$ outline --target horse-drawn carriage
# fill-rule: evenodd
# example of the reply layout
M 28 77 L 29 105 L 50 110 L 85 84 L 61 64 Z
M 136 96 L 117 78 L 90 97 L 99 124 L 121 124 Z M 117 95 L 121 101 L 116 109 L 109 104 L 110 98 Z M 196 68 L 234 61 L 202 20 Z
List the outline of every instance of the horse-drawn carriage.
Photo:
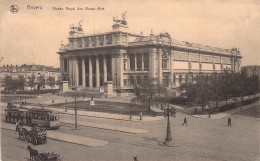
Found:
M 33 147 L 27 146 L 27 148 L 30 154 L 30 160 L 45 161 L 60 161 L 60 157 L 59 159 L 60 155 L 58 154 L 53 153 L 55 152 L 49 153 L 41 153 L 39 154 L 38 150 L 31 148 Z
M 43 144 L 47 142 L 46 128 L 40 127 L 33 127 L 32 126 L 31 131 L 30 131 L 25 128 L 20 127 L 19 130 L 19 139 L 22 139 L 30 143 L 33 143 L 34 145 Z

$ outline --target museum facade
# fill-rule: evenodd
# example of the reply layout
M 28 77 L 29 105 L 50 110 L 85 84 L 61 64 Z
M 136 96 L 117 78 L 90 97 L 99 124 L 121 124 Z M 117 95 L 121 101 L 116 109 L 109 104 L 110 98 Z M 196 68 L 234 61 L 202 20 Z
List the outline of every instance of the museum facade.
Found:
M 136 85 L 144 82 L 149 79 L 156 80 L 156 83 L 169 87 L 177 87 L 182 83 L 190 81 L 192 82 L 198 74 L 211 74 L 215 72 L 219 73 L 226 69 L 231 71 L 240 72 L 241 57 L 240 52 L 237 48 L 228 49 L 224 49 L 193 43 L 174 40 L 168 33 L 163 33 L 155 35 L 151 29 L 150 35 L 146 36 L 139 34 L 134 34 L 127 32 L 128 26 L 124 18 L 121 20 L 114 19 L 114 24 L 111 32 L 102 33 L 89 35 L 85 35 L 80 23 L 78 27 L 71 26 L 69 34 L 69 43 L 65 45 L 62 43 L 59 51 L 57 52 L 60 56 L 60 68 L 62 81 L 68 81 L 69 87 L 99 87 L 103 86 L 104 82 L 112 81 L 115 89 L 131 89 Z

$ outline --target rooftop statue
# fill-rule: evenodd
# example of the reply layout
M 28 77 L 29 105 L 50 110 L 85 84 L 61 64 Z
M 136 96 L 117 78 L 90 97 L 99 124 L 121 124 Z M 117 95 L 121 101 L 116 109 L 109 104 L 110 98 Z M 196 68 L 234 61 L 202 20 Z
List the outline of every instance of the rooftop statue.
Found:
M 117 18 L 113 17 L 113 21 L 117 23 L 117 24 L 126 25 L 127 25 L 127 23 L 125 19 L 126 19 L 125 16 L 127 12 L 125 12 L 120 15 L 122 15 L 122 19 L 120 20 L 116 17 Z
M 79 21 L 79 23 L 78 27 L 74 27 L 74 26 L 72 23 L 70 26 L 71 31 L 74 31 L 83 32 L 82 26 L 81 22 L 82 24 L 83 19 Z

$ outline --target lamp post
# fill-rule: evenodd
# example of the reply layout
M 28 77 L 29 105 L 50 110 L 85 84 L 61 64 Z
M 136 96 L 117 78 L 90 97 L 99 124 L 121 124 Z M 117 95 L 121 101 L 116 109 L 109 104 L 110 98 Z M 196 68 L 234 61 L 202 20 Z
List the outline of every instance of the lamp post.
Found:
M 75 89 L 74 96 L 73 94 L 72 99 L 74 99 L 75 107 L 74 106 L 75 116 L 75 129 L 77 129 L 77 106 L 76 108 L 77 102 L 77 98 L 78 100 L 80 96 L 77 92 L 77 86 Z
M 172 106 L 170 107 L 169 103 L 166 103 L 164 110 L 164 117 L 167 117 L 167 132 L 164 144 L 166 144 L 172 141 L 171 131 L 170 126 L 170 122 L 169 117 L 172 116 L 170 117 L 175 117 L 176 111 Z

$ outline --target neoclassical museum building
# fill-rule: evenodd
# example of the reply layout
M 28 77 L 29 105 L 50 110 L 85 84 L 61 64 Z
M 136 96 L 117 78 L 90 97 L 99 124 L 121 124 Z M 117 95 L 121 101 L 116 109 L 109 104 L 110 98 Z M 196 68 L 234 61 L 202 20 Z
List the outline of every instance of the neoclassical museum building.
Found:
M 162 33 L 155 35 L 151 29 L 150 35 L 146 36 L 142 34 L 134 34 L 128 32 L 128 25 L 125 19 L 124 14 L 121 20 L 113 18 L 114 23 L 110 32 L 86 35 L 83 30 L 81 24 L 75 28 L 72 24 L 69 34 L 69 43 L 65 45 L 62 43 L 59 51 L 57 52 L 60 56 L 60 68 L 63 81 L 68 81 L 69 87 L 99 87 L 103 86 L 104 82 L 112 81 L 115 89 L 133 89 L 134 85 L 147 81 L 147 79 L 156 80 L 158 84 L 173 88 L 178 86 L 182 83 L 193 80 L 198 74 L 211 74 L 215 72 L 219 73 L 226 69 L 237 72 L 240 72 L 241 57 L 240 52 L 237 48 L 227 49 L 221 49 L 221 48 L 175 40 L 167 33 Z

